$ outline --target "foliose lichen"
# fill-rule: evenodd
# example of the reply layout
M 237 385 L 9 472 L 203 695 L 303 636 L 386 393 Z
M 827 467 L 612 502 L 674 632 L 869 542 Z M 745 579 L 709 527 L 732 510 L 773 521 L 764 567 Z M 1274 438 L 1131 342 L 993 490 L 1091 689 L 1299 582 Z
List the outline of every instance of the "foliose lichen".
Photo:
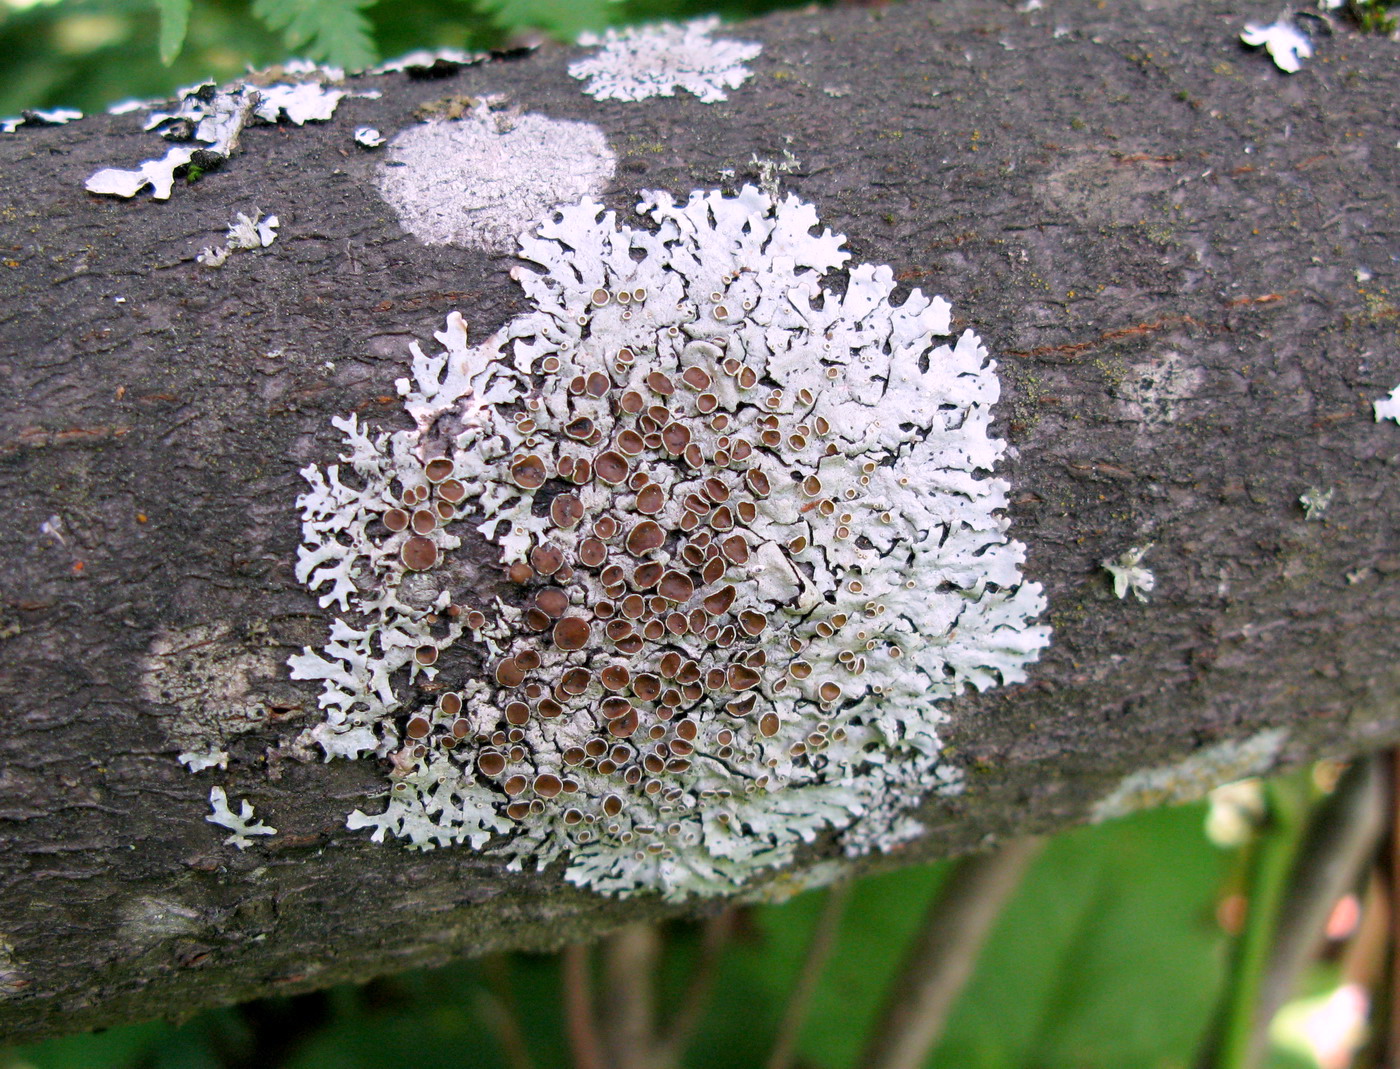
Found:
M 1299 505 L 1303 508 L 1306 520 L 1315 520 L 1322 521 L 1326 512 L 1330 506 L 1335 494 L 1335 486 L 1324 491 L 1321 487 L 1311 486 L 1298 498 Z
M 373 149 L 381 147 L 386 140 L 377 128 L 368 125 L 358 127 L 354 130 L 353 138 L 357 145 L 366 149 Z
M 195 165 L 207 170 L 220 164 L 237 152 L 244 128 L 255 123 L 275 124 L 284 119 L 296 125 L 330 120 L 339 104 L 346 96 L 379 97 L 378 89 L 355 92 L 329 83 L 343 81 L 345 71 L 295 60 L 285 64 L 257 83 L 251 80 L 220 88 L 211 82 L 181 90 L 175 111 L 152 111 L 144 126 L 175 144 L 160 158 L 145 160 L 134 169 L 104 168 L 91 175 L 84 186 L 91 193 L 130 198 L 149 187 L 155 200 L 169 199 L 179 170 Z
M 412 77 L 431 78 L 444 76 L 462 68 L 486 62 L 491 58 L 490 53 L 482 52 L 469 52 L 458 49 L 445 47 L 433 49 L 418 49 L 369 69 L 368 74 L 381 75 L 393 73 L 407 73 Z
M 41 127 L 63 125 L 83 118 L 83 113 L 79 110 L 61 107 L 52 109 L 31 109 L 23 111 L 19 117 L 0 118 L 0 132 L 13 133 L 22 127 Z
M 280 222 L 276 215 L 264 216 L 255 210 L 253 217 L 239 211 L 227 230 L 225 246 L 205 247 L 197 256 L 197 261 L 208 267 L 215 268 L 222 266 L 231 254 L 238 251 L 264 248 L 269 246 L 275 241 Z
M 897 305 L 892 269 L 863 263 L 833 276 L 850 258 L 810 204 L 745 187 L 738 195 L 645 193 L 638 208 L 650 225 L 625 226 L 593 199 L 555 211 L 521 240 L 523 258 L 541 267 L 513 272 L 534 307 L 474 346 L 459 313 L 450 314 L 432 355 L 412 345 L 412 376 L 397 382 L 411 426 L 395 431 L 367 428 L 353 415 L 332 421 L 345 435 L 340 465 L 307 467 L 297 577 L 337 611 L 326 646 L 291 658 L 293 678 L 320 681 L 324 721 L 306 733 L 327 756 L 384 758 L 392 785 L 379 812 L 354 811 L 347 824 L 427 848 L 463 842 L 522 867 L 567 859 L 566 879 L 603 892 L 722 893 L 791 858 L 801 844 L 831 831 L 850 854 L 880 848 L 924 830 L 904 814 L 931 791 L 957 791 L 961 777 L 943 754 L 944 703 L 964 690 L 1020 681 L 1049 639 L 1040 585 L 1022 579 L 1023 546 L 1007 539 L 1007 482 L 989 476 L 1005 447 L 987 431 L 1000 386 L 984 346 L 971 330 L 952 339 L 948 302 L 913 291 Z M 506 595 L 479 596 L 483 555 L 506 570 Z
M 583 34 L 577 42 L 583 46 L 601 46 L 600 52 L 571 64 L 568 71 L 574 78 L 587 80 L 584 92 L 599 100 L 637 101 L 658 96 L 674 96 L 678 88 L 686 90 L 707 104 L 728 99 L 726 90 L 739 88 L 752 74 L 744 64 L 759 55 L 763 47 L 757 43 L 714 39 L 709 35 L 721 22 L 716 16 L 680 24 L 665 23 L 606 30 L 604 34 Z
M 1132 594 L 1140 601 L 1145 601 L 1155 587 L 1156 578 L 1152 571 L 1142 564 L 1144 557 L 1153 547 L 1152 542 L 1143 546 L 1130 548 L 1117 557 L 1101 561 L 1101 566 L 1112 575 L 1115 595 L 1121 600 Z
M 229 806 L 224 787 L 216 786 L 211 789 L 209 799 L 212 810 L 206 821 L 228 829 L 233 833 L 224 840 L 225 845 L 232 845 L 241 850 L 253 845 L 252 836 L 270 836 L 276 834 L 276 830 L 255 818 L 254 807 L 245 799 L 241 800 L 239 811 L 235 813 Z
M 1247 24 L 1240 36 L 1241 42 L 1250 47 L 1264 47 L 1278 68 L 1286 73 L 1296 73 L 1301 69 L 1302 61 L 1313 56 L 1312 42 L 1289 20 L 1281 19 L 1269 25 Z

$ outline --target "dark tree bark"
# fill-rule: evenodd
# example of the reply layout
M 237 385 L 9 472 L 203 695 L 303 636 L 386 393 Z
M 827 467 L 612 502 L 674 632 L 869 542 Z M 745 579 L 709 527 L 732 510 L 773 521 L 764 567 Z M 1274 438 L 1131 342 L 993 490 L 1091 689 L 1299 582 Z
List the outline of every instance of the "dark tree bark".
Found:
M 412 124 L 416 107 L 451 94 L 505 93 L 526 111 L 599 124 L 620 159 L 607 202 L 627 214 L 639 189 L 706 189 L 788 149 L 801 164 L 781 177 L 847 239 L 856 261 L 891 264 L 901 280 L 947 296 L 1000 360 L 999 432 L 1011 442 L 1012 535 L 1028 545 L 1027 577 L 1045 583 L 1055 637 L 1026 684 L 953 701 L 950 739 L 970 789 L 925 807 L 932 834 L 880 865 L 969 851 L 993 837 L 1045 832 L 1084 820 L 1129 772 L 1171 765 L 1210 744 L 1286 728 L 1280 764 L 1382 746 L 1400 736 L 1397 616 L 1400 426 L 1373 421 L 1371 403 L 1400 383 L 1396 342 L 1400 92 L 1395 43 L 1339 27 L 1293 77 L 1237 42 L 1246 15 L 1222 0 L 1183 5 L 1053 0 L 1031 13 L 989 0 L 777 15 L 731 34 L 764 43 L 752 81 L 715 106 L 688 97 L 599 104 L 565 73 L 570 51 L 551 47 L 426 81 L 395 74 L 354 83 L 383 90 L 382 100 L 346 99 L 330 123 L 246 130 L 240 154 L 163 202 L 99 198 L 83 191 L 93 171 L 151 158 L 153 140 L 130 115 L 20 131 L 0 140 L 0 501 L 0 945 L 0 1031 L 15 1039 L 172 1014 L 505 948 L 546 948 L 682 909 L 645 896 L 619 901 L 570 888 L 554 872 L 515 874 L 463 847 L 420 854 L 346 830 L 343 817 L 383 781 L 374 761 L 302 763 L 278 744 L 316 721 L 316 687 L 287 679 L 285 656 L 323 641 L 327 616 L 294 578 L 300 466 L 330 459 L 340 443 L 328 420 L 349 410 L 394 422 L 406 347 L 460 309 L 477 340 L 526 306 L 504 256 L 422 244 L 404 232 L 369 177 L 379 158 L 349 140 L 359 122 L 392 132 Z M 177 764 L 176 709 L 201 699 L 259 722 L 230 741 L 229 797 L 250 799 L 280 833 L 240 854 L 207 822 L 209 782 Z M 234 215 L 257 206 L 282 218 L 277 243 L 212 271 L 194 261 Z M 1149 542 L 1158 587 L 1146 603 L 1116 599 L 1100 561 Z M 194 675 L 148 678 L 153 642 L 184 635 Z M 1322 521 L 1306 521 L 1296 499 L 1311 485 L 1335 493 Z M 200 671 L 228 689 L 202 696 Z

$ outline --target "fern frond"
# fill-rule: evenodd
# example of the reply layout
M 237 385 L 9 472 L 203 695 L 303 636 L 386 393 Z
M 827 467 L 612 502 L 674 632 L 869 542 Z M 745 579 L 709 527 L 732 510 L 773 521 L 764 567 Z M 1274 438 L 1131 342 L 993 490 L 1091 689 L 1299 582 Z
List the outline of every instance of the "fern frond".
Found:
M 470 6 L 490 15 L 494 23 L 506 30 L 537 29 L 559 39 L 571 41 L 584 31 L 601 29 L 615 20 L 619 5 L 616 0 L 570 0 L 566 4 L 555 0 L 472 0 Z
M 254 0 L 252 13 L 272 30 L 282 30 L 289 48 L 299 50 L 310 58 L 348 69 L 361 69 L 373 63 L 377 57 L 370 30 L 370 23 L 361 11 L 376 0 Z

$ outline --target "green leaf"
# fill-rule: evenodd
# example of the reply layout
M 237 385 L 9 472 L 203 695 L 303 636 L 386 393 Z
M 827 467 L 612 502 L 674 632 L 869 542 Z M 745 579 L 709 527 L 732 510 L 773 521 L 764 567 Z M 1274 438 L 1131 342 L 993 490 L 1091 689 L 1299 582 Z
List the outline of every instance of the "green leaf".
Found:
M 1232 858 L 1212 846 L 1202 832 L 1203 806 L 1151 812 L 1059 836 L 1049 843 L 1000 918 L 980 957 L 975 975 L 950 1016 L 941 1044 L 926 1065 L 931 1069 L 1187 1069 L 1210 1019 L 1224 975 L 1225 936 L 1214 922 L 1214 907 Z M 949 866 L 944 864 L 875 876 L 855 886 L 839 931 L 836 952 L 821 979 L 801 1038 L 803 1064 L 822 1069 L 843 1069 L 855 1063 L 890 980 Z M 756 938 L 730 955 L 723 968 L 715 1006 L 694 1049 L 711 1052 L 693 1064 L 708 1069 L 741 1069 L 761 1063 L 821 902 L 811 894 L 782 907 L 761 907 L 753 917 Z
M 271 29 L 283 31 L 288 47 L 302 51 L 312 59 L 353 70 L 370 66 L 377 57 L 370 30 L 370 23 L 361 10 L 373 4 L 376 0 L 255 0 L 252 13 Z
M 471 6 L 491 15 L 492 21 L 507 31 L 537 29 L 559 39 L 571 41 L 584 31 L 602 29 L 617 18 L 619 5 L 613 0 L 571 0 L 567 3 L 561 3 L 557 0 L 473 0 Z
M 160 22 L 158 40 L 159 52 L 162 63 L 167 66 L 171 65 L 182 49 L 186 36 L 192 0 L 154 0 L 160 15 Z
M 1151 812 L 1055 838 L 1002 916 L 930 1066 L 963 1068 L 1039 1066 L 1048 1069 L 1116 1069 L 1123 1066 L 1188 1067 L 1210 1019 L 1224 975 L 1225 936 L 1214 920 L 1215 906 L 1232 859 L 1208 843 L 1202 831 L 1203 805 Z

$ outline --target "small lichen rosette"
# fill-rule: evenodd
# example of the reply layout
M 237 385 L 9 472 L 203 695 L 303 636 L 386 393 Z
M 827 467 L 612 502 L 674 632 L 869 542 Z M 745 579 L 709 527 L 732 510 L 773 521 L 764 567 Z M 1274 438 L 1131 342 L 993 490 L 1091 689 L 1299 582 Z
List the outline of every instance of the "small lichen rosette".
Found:
M 586 32 L 577 42 L 584 46 L 602 46 L 599 52 L 569 65 L 570 76 L 587 81 L 583 91 L 599 100 L 638 101 L 658 96 L 673 97 L 678 89 L 684 89 L 706 104 L 727 100 L 727 90 L 739 88 L 753 74 L 744 64 L 761 54 L 762 44 L 712 38 L 710 34 L 720 25 L 719 17 L 708 17 L 681 24 L 665 23 L 606 30 L 601 36 Z
M 737 195 L 647 193 L 639 206 L 650 226 L 622 226 L 594 200 L 560 209 L 522 240 L 523 256 L 544 269 L 514 271 L 534 308 L 474 347 L 458 314 L 449 315 L 436 356 L 413 347 L 412 378 L 398 381 L 413 428 L 370 433 L 353 416 L 334 422 L 346 435 L 342 466 L 309 469 L 298 577 L 338 611 L 327 647 L 291 659 L 295 678 L 322 680 L 325 721 L 309 733 L 330 756 L 386 757 L 392 785 L 382 813 L 353 813 L 348 824 L 425 847 L 463 842 L 521 865 L 567 859 L 567 879 L 604 892 L 725 893 L 827 832 L 851 854 L 884 847 L 922 831 L 904 812 L 933 790 L 955 791 L 960 778 L 941 753 L 942 704 L 963 690 L 1019 681 L 1048 639 L 1041 588 L 1020 575 L 1024 547 L 1006 538 L 1006 483 L 989 475 L 1005 446 L 987 433 L 999 387 L 994 364 L 971 330 L 949 343 L 949 304 L 916 291 L 895 305 L 892 270 L 863 264 L 847 271 L 841 293 L 822 285 L 849 257 L 809 204 L 745 188 Z M 466 557 L 487 551 L 506 571 L 509 594 L 485 601 Z

